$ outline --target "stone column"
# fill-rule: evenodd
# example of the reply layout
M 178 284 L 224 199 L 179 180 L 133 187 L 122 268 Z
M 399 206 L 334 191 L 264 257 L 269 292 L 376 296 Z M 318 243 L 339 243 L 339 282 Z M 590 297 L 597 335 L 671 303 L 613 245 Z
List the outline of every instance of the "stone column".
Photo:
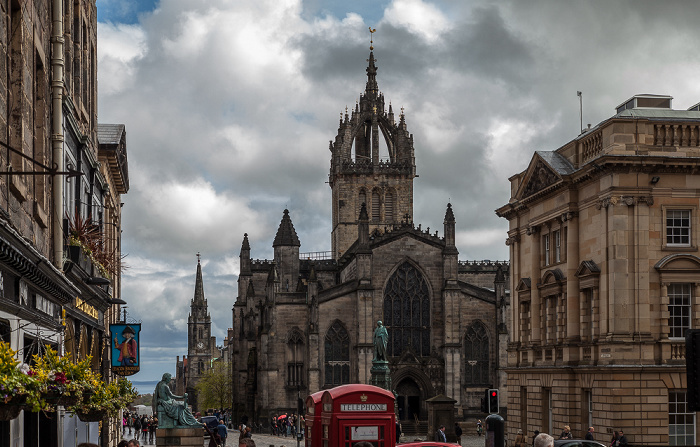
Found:
M 566 307 L 565 312 L 567 329 L 566 338 L 568 342 L 577 341 L 580 337 L 580 316 L 582 315 L 579 303 L 579 296 L 580 294 L 578 277 L 576 277 L 576 273 L 579 263 L 579 220 L 575 213 L 569 212 L 562 215 L 562 220 L 567 223 L 566 251 L 567 255 L 566 262 L 566 274 L 567 278 L 566 293 Z
M 669 302 L 668 293 L 668 283 L 662 283 L 660 293 L 661 314 L 660 325 L 660 339 L 668 339 L 669 331 L 669 313 L 668 306 Z
M 531 235 L 530 241 L 531 245 L 531 340 L 533 344 L 540 344 L 541 339 L 540 326 L 542 312 L 538 285 L 540 278 L 540 240 L 538 227 L 528 228 L 528 234 Z

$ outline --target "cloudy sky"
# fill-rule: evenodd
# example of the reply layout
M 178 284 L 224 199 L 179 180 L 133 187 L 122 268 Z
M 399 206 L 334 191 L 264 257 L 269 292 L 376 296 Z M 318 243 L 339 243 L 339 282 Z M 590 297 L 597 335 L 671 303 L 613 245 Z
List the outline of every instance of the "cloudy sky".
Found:
M 123 293 L 131 317 L 142 320 L 142 370 L 133 380 L 155 380 L 165 371 L 174 372 L 176 356 L 186 354 L 187 315 L 194 288 L 196 253 L 201 251 L 205 290 L 216 338 L 220 344 L 231 322 L 243 233 L 249 233 L 253 259 L 271 259 L 273 239 L 285 208 L 289 209 L 304 252 L 330 250 L 331 191 L 326 183 L 330 164 L 328 142 L 336 136 L 340 111 L 354 105 L 365 85 L 370 26 L 376 29 L 374 41 L 379 87 L 396 111 L 404 106 L 409 131 L 414 135 L 417 170 L 414 222 L 441 230 L 446 204 L 451 200 L 457 221 L 459 260 L 507 259 L 506 222 L 496 217 L 493 210 L 509 201 L 508 177 L 526 168 L 534 150 L 554 150 L 578 135 L 580 127 L 578 90 L 583 92 L 583 123 L 594 125 L 614 114 L 616 106 L 637 93 L 672 94 L 674 108 L 685 109 L 700 101 L 698 29 L 700 2 L 610 1 L 332 0 L 98 0 L 99 121 L 126 124 L 130 183 L 124 206 L 123 246 L 130 267 L 123 277 Z

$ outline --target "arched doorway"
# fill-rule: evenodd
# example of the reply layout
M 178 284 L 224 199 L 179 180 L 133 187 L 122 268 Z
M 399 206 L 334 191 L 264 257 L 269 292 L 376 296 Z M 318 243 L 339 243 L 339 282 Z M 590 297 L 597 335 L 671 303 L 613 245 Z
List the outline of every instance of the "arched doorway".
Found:
M 421 413 L 421 403 L 423 400 L 421 394 L 421 390 L 417 383 L 411 378 L 405 378 L 396 386 L 398 413 L 399 419 L 403 421 L 412 421 L 420 419 Z

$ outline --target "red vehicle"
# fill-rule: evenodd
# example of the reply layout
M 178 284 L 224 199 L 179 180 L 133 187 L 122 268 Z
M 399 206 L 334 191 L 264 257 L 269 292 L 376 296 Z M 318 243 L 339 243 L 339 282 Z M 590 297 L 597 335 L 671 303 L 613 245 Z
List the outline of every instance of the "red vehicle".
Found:
M 321 428 L 319 436 L 312 425 L 312 440 L 306 447 L 352 447 L 360 441 L 368 441 L 376 447 L 395 447 L 395 439 L 396 422 L 394 410 L 395 397 L 391 392 L 375 386 L 369 385 L 352 384 L 337 387 L 323 392 L 321 399 Z

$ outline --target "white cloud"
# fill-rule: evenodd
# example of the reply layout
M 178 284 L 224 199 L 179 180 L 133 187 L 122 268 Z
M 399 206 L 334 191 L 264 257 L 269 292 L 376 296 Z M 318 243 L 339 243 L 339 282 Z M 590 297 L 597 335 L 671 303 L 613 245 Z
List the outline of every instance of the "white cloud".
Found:
M 398 27 L 404 27 L 428 40 L 433 42 L 437 40 L 443 32 L 451 28 L 452 24 L 450 20 L 445 16 L 435 4 L 419 0 L 394 0 L 388 7 L 385 12 L 384 21 Z

